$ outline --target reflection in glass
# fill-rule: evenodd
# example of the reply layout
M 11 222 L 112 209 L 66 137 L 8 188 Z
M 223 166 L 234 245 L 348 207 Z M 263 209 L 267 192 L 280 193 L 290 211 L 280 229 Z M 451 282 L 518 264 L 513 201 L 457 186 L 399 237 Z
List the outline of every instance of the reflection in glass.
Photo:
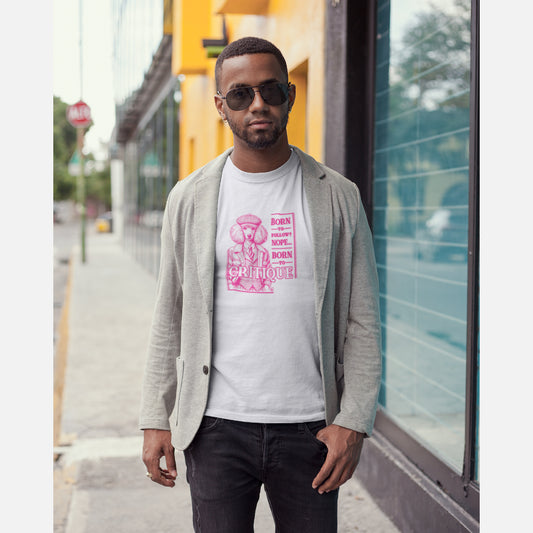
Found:
M 159 270 L 160 254 L 160 236 L 166 199 L 177 178 L 179 150 L 178 110 L 179 104 L 174 97 L 174 90 L 172 88 L 147 123 L 131 141 L 126 144 L 125 157 L 125 205 L 126 209 L 125 246 L 144 267 L 156 277 Z
M 384 357 L 384 371 L 380 402 L 384 410 L 398 423 L 458 471 L 462 470 L 464 447 L 466 357 L 469 127 L 470 32 L 470 3 L 464 0 L 416 1 L 378 0 L 377 34 L 374 181 L 374 237 L 380 283 Z
M 154 2 L 150 0 L 113 0 L 112 7 L 114 48 L 113 53 L 114 93 L 117 116 L 117 124 L 122 119 L 133 100 L 138 89 L 144 81 L 144 76 L 151 64 L 155 53 L 163 37 L 163 2 Z

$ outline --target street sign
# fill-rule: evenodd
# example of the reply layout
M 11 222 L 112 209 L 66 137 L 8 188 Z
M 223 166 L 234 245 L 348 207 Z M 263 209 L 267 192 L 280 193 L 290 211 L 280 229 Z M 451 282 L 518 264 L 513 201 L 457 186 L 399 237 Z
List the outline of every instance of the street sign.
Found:
M 68 173 L 72 176 L 80 176 L 80 159 L 78 149 L 73 154 L 68 163 L 67 169 Z M 84 159 L 84 174 L 88 177 L 96 167 L 95 162 L 90 160 L 88 161 Z
M 80 100 L 76 103 L 72 105 L 67 107 L 66 113 L 68 122 L 73 126 L 77 128 L 81 128 L 88 127 L 91 123 L 91 111 L 89 106 L 84 102 Z

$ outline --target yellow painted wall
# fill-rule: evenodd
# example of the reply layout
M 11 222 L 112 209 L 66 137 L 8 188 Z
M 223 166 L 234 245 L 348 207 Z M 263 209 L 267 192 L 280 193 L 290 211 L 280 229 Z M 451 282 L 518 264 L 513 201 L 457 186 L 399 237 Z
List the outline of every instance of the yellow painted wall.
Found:
M 290 143 L 308 152 L 309 146 L 307 132 L 307 120 L 308 108 L 307 104 L 308 84 L 308 59 L 294 69 L 289 70 L 289 78 L 296 88 L 296 100 L 289 117 L 289 121 L 287 127 L 287 131 Z
M 172 11 L 173 30 L 172 69 L 175 74 L 205 74 L 208 63 L 202 44 L 202 38 L 208 37 L 210 30 L 210 0 L 202 0 L 194 2 L 185 0 L 173 0 Z
M 324 73 L 325 3 L 320 0 L 269 0 L 266 4 L 262 1 L 256 3 L 261 9 L 262 15 L 225 13 L 229 42 L 247 36 L 256 36 L 270 40 L 281 50 L 287 62 L 290 81 L 296 85 L 296 101 L 289 119 L 288 132 L 289 142 L 301 148 L 318 160 L 322 160 L 324 152 L 324 94 L 325 86 Z M 214 105 L 215 84 L 214 79 L 214 68 L 216 59 L 207 59 L 205 73 L 185 73 L 185 79 L 182 84 L 182 95 L 180 119 L 180 179 L 186 177 L 191 171 L 205 164 L 234 143 L 230 128 L 221 122 Z M 209 19 L 202 23 L 203 28 L 210 27 L 210 33 L 195 38 L 217 39 L 222 37 L 222 14 L 216 14 L 226 6 L 234 10 L 240 3 L 224 0 L 198 0 L 192 4 L 197 10 L 191 20 L 197 20 L 200 13 L 210 12 Z M 179 26 L 187 26 L 187 15 L 180 18 L 174 14 L 174 31 L 180 31 Z M 173 70 L 176 76 L 184 71 Z M 185 40 L 180 40 L 181 46 L 185 46 Z

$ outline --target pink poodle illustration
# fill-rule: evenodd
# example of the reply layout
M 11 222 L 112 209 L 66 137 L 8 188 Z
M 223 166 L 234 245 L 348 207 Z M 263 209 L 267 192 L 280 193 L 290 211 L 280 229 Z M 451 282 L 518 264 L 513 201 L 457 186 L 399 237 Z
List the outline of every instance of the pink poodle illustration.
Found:
M 237 218 L 235 223 L 230 230 L 231 239 L 237 244 L 228 249 L 226 276 L 229 290 L 253 293 L 273 293 L 272 284 L 275 280 L 268 250 L 261 245 L 268 239 L 268 233 L 259 217 L 252 214 L 246 214 Z

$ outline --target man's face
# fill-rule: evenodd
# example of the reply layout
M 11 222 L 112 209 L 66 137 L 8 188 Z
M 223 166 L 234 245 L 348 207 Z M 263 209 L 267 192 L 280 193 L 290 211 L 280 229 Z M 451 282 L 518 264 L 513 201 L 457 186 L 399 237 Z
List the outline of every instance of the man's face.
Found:
M 294 101 L 295 95 L 294 86 L 290 87 L 288 100 L 279 106 L 269 105 L 263 100 L 257 89 L 253 101 L 246 109 L 238 111 L 231 110 L 223 99 L 219 95 L 215 96 L 215 104 L 222 118 L 226 120 L 234 135 L 234 140 L 236 144 L 240 142 L 245 143 L 249 148 L 260 149 L 274 146 L 285 131 L 288 119 L 289 110 Z M 226 59 L 223 63 L 219 83 L 219 91 L 224 97 L 228 91 L 239 86 L 250 86 L 255 87 L 269 81 L 288 83 L 275 56 L 271 54 L 250 54 Z

